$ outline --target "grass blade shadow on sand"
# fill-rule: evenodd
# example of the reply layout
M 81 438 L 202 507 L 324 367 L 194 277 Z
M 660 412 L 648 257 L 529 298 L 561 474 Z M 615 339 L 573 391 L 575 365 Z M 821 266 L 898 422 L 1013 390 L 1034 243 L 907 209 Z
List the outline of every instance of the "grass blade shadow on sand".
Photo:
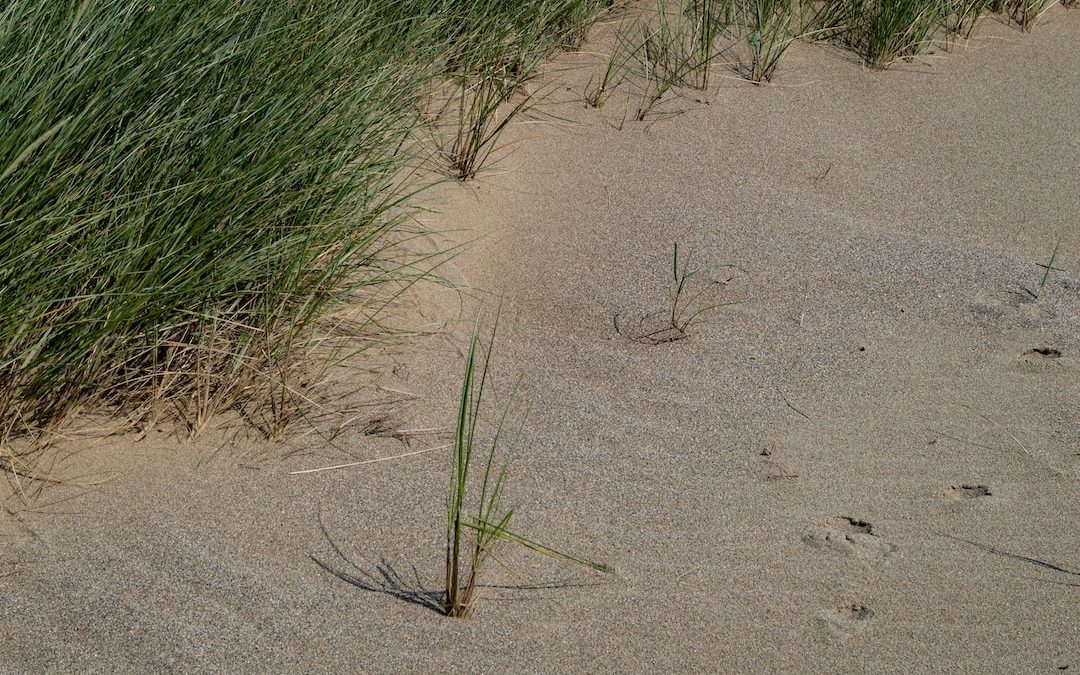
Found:
M 983 550 L 989 554 L 1026 563 L 1067 576 L 1080 577 L 1080 570 L 1072 569 L 1068 567 L 1041 559 L 1005 551 L 994 546 L 985 544 L 961 537 L 940 533 L 939 536 Z M 1080 587 L 1080 582 L 1043 580 L 1049 582 L 1074 587 Z
M 374 559 L 358 560 L 346 553 L 329 532 L 320 512 L 318 516 L 318 526 L 329 550 L 329 555 L 322 556 L 311 553 L 307 554 L 308 559 L 324 571 L 340 580 L 366 592 L 383 595 L 404 603 L 445 615 L 444 600 L 446 591 L 425 584 L 420 571 L 415 564 L 396 564 L 384 556 Z M 508 584 L 481 584 L 477 588 L 516 592 L 556 590 L 570 588 L 584 588 L 600 585 L 604 582 L 583 582 L 571 579 L 555 580 L 532 583 Z

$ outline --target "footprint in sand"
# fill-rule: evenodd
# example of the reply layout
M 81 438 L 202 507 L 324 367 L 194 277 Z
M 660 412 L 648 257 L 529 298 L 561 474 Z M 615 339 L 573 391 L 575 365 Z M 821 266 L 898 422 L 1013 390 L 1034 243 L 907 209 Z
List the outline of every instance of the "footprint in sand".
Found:
M 974 300 L 970 306 L 971 319 L 977 326 L 998 328 L 1007 326 L 1012 327 L 1035 327 L 1049 317 L 1049 312 L 1037 303 L 1030 295 L 1017 291 L 988 292 Z
M 949 494 L 955 497 L 963 499 L 970 499 L 993 496 L 993 492 L 990 486 L 982 484 L 968 483 L 949 486 L 948 490 Z
M 843 516 L 831 519 L 817 528 L 803 536 L 803 541 L 813 547 L 832 551 L 856 558 L 872 565 L 880 564 L 887 558 L 897 552 L 898 547 L 888 542 L 882 537 L 873 524 L 861 519 Z
M 1060 369 L 1067 366 L 1068 359 L 1064 359 L 1061 350 L 1050 346 L 1038 346 L 1023 351 L 1018 357 L 1017 364 L 1022 371 L 1035 372 Z
M 825 611 L 821 614 L 820 623 L 827 634 L 836 639 L 842 639 L 851 635 L 866 627 L 875 615 L 873 610 L 859 603 L 853 603 Z

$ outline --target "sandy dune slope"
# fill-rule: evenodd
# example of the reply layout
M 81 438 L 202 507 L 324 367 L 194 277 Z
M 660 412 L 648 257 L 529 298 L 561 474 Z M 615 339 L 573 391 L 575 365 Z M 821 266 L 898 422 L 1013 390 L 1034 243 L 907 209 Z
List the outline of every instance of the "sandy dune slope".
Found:
M 507 499 L 518 507 L 517 527 L 545 541 L 614 566 L 613 577 L 578 571 L 507 548 L 488 576 L 481 613 L 473 621 L 446 620 L 428 606 L 441 587 L 446 450 L 322 474 L 290 475 L 292 470 L 419 449 L 442 441 L 416 432 L 410 442 L 348 430 L 336 439 L 347 455 L 308 435 L 274 446 L 221 434 L 191 446 L 160 435 L 95 442 L 60 464 L 66 474 L 114 474 L 98 488 L 52 488 L 28 506 L 8 498 L 0 529 L 0 672 L 210 670 L 400 672 L 1069 672 L 1080 669 L 1080 67 L 1080 12 L 1053 11 L 1031 36 L 990 24 L 967 49 L 873 74 L 828 49 L 798 46 L 783 63 L 776 86 L 757 88 L 731 81 L 680 116 L 617 128 L 619 100 L 598 113 L 571 102 L 551 109 L 574 120 L 514 127 L 514 151 L 476 184 L 442 190 L 432 229 L 462 229 L 482 238 L 443 271 L 450 278 L 505 298 L 494 372 L 500 392 L 522 373 L 521 401 L 531 410 Z M 459 381 L 464 327 L 456 326 L 388 353 L 387 391 L 356 394 L 394 430 L 448 426 Z M 736 265 L 695 278 L 710 305 L 679 341 L 651 345 L 631 338 L 664 310 L 674 242 L 702 263 Z M 1031 295 L 1058 238 L 1057 268 L 1038 300 Z M 428 316 L 444 320 L 453 305 L 430 291 Z

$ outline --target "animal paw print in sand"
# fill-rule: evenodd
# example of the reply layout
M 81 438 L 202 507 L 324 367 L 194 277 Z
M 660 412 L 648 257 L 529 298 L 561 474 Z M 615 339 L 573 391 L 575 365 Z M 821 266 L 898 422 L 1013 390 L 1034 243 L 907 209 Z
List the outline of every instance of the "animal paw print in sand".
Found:
M 990 486 L 981 484 L 969 483 L 951 485 L 948 490 L 952 496 L 963 499 L 973 499 L 992 496 L 993 492 Z
M 871 523 L 861 519 L 845 516 L 831 519 L 819 527 L 803 536 L 803 541 L 810 546 L 843 554 L 863 561 L 872 565 L 880 564 L 887 558 L 897 552 L 898 547 L 885 540 Z

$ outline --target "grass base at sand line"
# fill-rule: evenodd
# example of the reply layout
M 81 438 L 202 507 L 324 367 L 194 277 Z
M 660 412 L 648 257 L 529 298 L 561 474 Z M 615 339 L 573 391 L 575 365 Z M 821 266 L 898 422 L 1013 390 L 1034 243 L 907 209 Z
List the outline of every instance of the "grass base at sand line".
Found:
M 785 53 L 796 40 L 833 43 L 856 53 L 870 69 L 884 70 L 901 60 L 909 61 L 939 45 L 947 49 L 957 38 L 968 39 L 985 15 L 996 13 L 1022 30 L 1030 30 L 1057 0 L 654 0 L 638 6 L 639 12 L 622 22 L 600 73 L 591 78 L 583 94 L 587 107 L 601 108 L 616 88 L 629 82 L 641 92 L 634 116 L 639 122 L 659 112 L 665 100 L 685 89 L 708 89 L 712 67 L 721 63 L 755 85 L 770 82 Z M 1073 0 L 1059 0 L 1065 8 L 1077 5 Z

